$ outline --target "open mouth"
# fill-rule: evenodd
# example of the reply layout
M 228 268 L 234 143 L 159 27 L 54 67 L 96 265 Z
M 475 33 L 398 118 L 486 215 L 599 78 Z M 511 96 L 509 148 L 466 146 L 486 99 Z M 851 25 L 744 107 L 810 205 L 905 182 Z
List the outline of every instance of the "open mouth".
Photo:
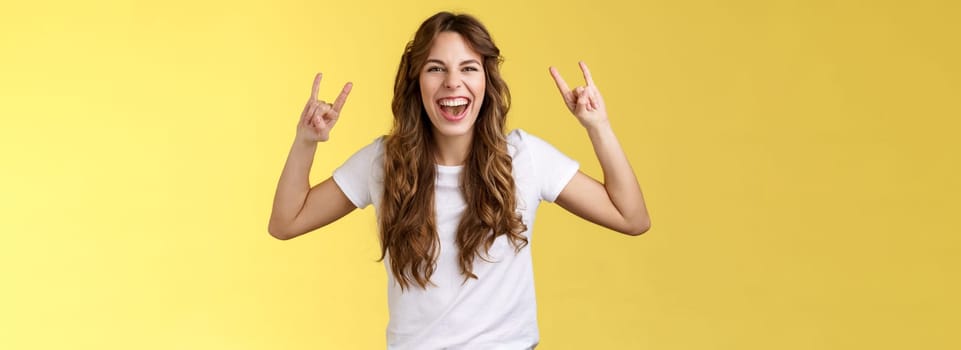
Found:
M 456 121 L 461 119 L 465 116 L 469 106 L 470 106 L 470 100 L 465 97 L 453 97 L 451 98 L 443 98 L 437 101 L 441 113 L 444 118 L 451 121 Z

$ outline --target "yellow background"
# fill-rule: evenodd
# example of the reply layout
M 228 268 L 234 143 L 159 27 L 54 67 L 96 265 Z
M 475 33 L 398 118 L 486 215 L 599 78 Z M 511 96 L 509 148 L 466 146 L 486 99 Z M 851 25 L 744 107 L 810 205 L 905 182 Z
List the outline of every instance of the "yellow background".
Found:
M 412 4 L 383 1 L 174 1 L 7 1 L 0 10 L 0 328 L 1 349 L 383 349 L 387 317 L 384 269 L 380 262 L 372 208 L 356 212 L 329 227 L 290 241 L 276 241 L 265 232 L 273 194 L 315 71 L 326 73 L 320 96 L 331 100 L 346 80 L 356 84 L 330 142 L 320 145 L 311 177 L 316 184 L 355 151 L 389 129 L 391 86 L 401 51 L 421 21 L 440 9 L 468 11 L 486 23 L 506 58 L 504 73 L 515 98 L 510 124 L 544 138 L 575 159 L 593 176 L 601 175 L 584 130 L 564 108 L 546 68 L 556 64 L 571 84 L 581 83 L 576 61 L 586 60 L 608 104 L 610 116 L 640 180 L 654 221 L 650 232 L 631 238 L 591 225 L 548 203 L 538 214 L 533 247 L 543 349 L 956 349 L 961 347 L 958 210 L 961 97 L 959 4 L 953 1 L 422 1 Z

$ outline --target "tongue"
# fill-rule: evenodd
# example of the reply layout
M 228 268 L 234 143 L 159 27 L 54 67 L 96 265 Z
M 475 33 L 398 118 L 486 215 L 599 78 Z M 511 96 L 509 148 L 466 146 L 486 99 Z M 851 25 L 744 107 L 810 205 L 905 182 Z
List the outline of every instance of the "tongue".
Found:
M 466 107 L 466 105 L 462 105 L 460 106 L 442 106 L 441 108 L 446 112 L 454 116 L 460 115 L 464 110 Z

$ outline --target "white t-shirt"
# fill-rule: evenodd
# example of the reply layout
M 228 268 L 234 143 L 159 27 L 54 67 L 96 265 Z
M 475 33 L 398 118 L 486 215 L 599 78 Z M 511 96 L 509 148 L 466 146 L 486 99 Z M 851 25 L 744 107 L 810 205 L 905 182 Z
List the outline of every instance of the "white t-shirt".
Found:
M 458 248 L 455 242 L 456 229 L 466 205 L 459 187 L 459 175 L 463 166 L 437 166 L 435 192 L 435 209 L 440 248 L 435 271 L 430 279 L 435 285 L 422 289 L 417 285 L 402 291 L 389 266 L 389 256 L 384 259 L 388 280 L 389 323 L 386 331 L 388 349 L 532 349 L 539 341 L 530 243 L 517 254 L 506 236 L 499 236 L 489 250 L 489 262 L 477 258 L 473 263 L 473 272 L 478 278 L 465 281 L 458 266 Z M 537 208 L 542 200 L 553 202 L 577 171 L 580 165 L 540 138 L 518 129 L 507 135 L 508 151 L 512 158 L 518 211 L 529 230 L 522 233 L 530 242 Z M 383 140 L 382 136 L 357 152 L 332 173 L 334 181 L 358 209 L 373 203 L 379 219 L 383 187 Z

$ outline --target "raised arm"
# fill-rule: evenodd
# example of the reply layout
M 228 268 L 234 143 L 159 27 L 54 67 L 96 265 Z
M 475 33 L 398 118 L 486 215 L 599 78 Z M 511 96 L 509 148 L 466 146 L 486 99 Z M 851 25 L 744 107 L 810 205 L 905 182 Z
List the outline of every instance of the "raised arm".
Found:
M 344 216 L 356 208 L 330 178 L 311 188 L 309 182 L 309 174 L 318 143 L 328 141 L 330 131 L 339 118 L 340 112 L 352 88 L 351 82 L 346 84 L 333 104 L 318 100 L 317 95 L 323 74 L 319 73 L 314 78 L 311 96 L 305 106 L 299 121 L 296 135 L 278 184 L 268 227 L 269 234 L 276 238 L 284 240 L 296 237 L 324 226 Z
M 563 208 L 576 215 L 592 222 L 628 235 L 640 235 L 650 228 L 651 223 L 639 184 L 626 156 L 615 135 L 607 117 L 606 107 L 599 91 L 594 84 L 589 70 L 585 62 L 579 62 L 587 85 L 570 89 L 557 70 L 551 66 L 549 70 L 567 107 L 586 129 L 596 155 L 603 170 L 604 182 L 602 183 L 579 171 L 562 191 L 555 202 Z

